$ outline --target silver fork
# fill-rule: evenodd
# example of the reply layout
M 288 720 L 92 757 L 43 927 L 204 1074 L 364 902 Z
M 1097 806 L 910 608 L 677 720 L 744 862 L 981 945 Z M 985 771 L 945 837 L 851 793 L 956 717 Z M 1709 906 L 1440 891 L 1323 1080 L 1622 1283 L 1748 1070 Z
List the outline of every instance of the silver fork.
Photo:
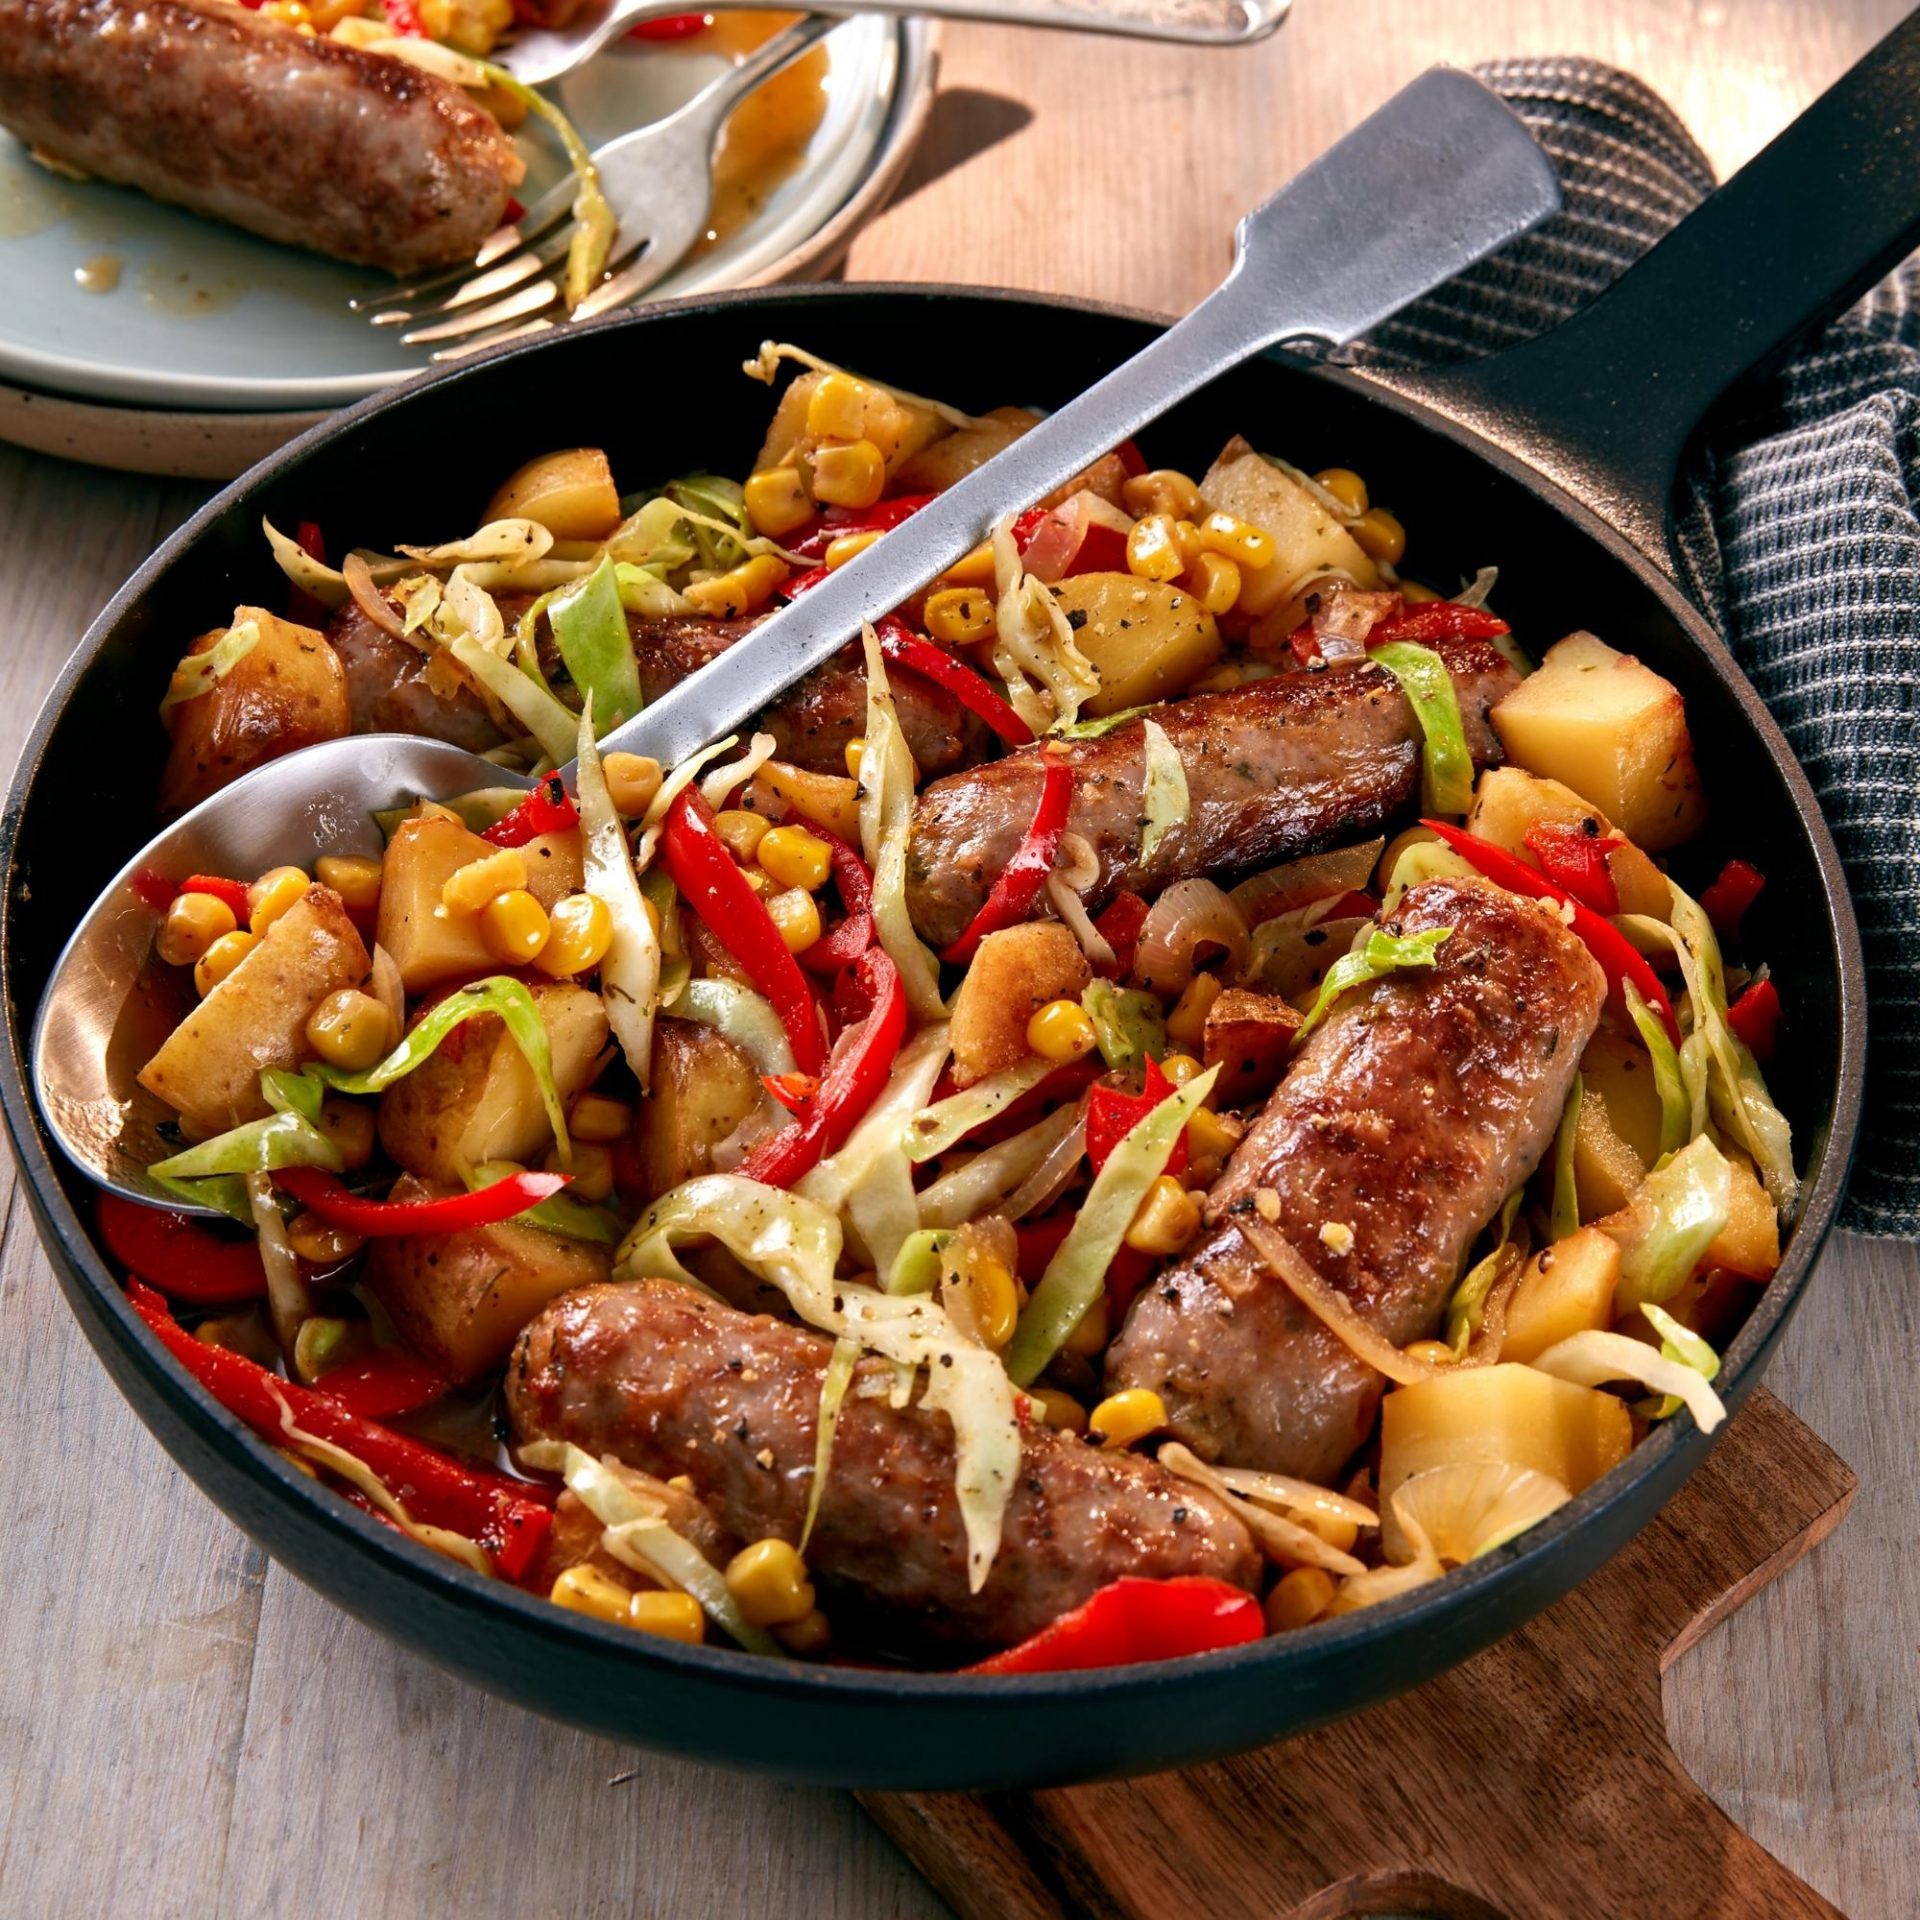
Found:
M 405 344 L 433 346 L 435 363 L 551 327 L 557 319 L 585 320 L 633 301 L 663 279 L 705 233 L 712 201 L 714 151 L 725 123 L 740 101 L 843 23 L 834 17 L 810 16 L 769 39 L 663 120 L 619 136 L 593 152 L 601 189 L 618 223 L 605 279 L 568 315 L 561 311 L 561 270 L 575 230 L 572 179 L 556 185 L 519 219 L 488 238 L 471 263 L 350 303 L 377 327 L 406 327 Z

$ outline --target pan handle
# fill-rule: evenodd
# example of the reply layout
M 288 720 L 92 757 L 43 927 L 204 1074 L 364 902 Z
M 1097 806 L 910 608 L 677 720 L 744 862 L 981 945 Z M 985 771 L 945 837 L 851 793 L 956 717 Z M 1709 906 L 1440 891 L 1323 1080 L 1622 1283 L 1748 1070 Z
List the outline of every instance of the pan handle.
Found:
M 1920 242 L 1920 11 L 1892 31 L 1770 144 L 1588 307 L 1544 335 L 1485 360 L 1392 381 L 1545 472 L 1634 542 L 1654 562 L 1673 573 L 1670 507 L 1687 442 L 1717 401 L 1742 378 L 1776 367 L 1805 334 L 1835 317 Z

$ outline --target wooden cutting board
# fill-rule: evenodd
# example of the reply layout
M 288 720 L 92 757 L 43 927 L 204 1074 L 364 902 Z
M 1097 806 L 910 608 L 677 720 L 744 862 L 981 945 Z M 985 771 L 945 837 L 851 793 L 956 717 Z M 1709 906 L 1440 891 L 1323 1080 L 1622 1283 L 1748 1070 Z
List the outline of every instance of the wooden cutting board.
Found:
M 1739 1830 L 1685 1773 L 1665 1739 L 1660 1677 L 1668 1665 L 1830 1533 L 1848 1510 L 1857 1478 L 1812 1431 L 1762 1388 L 1671 1506 L 1582 1587 L 1498 1645 L 1410 1694 L 1334 1726 L 1225 1762 L 1147 1779 L 1027 1794 L 862 1796 L 868 1810 L 965 1920 L 1343 1920 L 1350 1915 L 1417 1913 L 1455 1920 L 1789 1920 L 1839 1912 Z

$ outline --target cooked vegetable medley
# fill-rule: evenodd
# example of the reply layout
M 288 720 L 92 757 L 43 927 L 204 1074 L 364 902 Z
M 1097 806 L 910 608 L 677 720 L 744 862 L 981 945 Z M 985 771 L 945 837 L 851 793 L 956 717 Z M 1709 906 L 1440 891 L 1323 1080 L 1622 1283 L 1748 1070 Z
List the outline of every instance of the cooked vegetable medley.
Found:
M 670 769 L 594 743 L 1033 425 L 1018 407 L 974 417 L 773 346 L 747 371 L 784 386 L 753 468 L 625 494 L 599 450 L 557 450 L 510 474 L 467 537 L 329 560 L 321 528 L 266 529 L 294 595 L 196 639 L 168 689 L 166 804 L 182 808 L 270 757 L 358 728 L 429 732 L 541 776 L 578 755 L 578 781 L 423 798 L 383 821 L 383 859 L 316 845 L 308 868 L 179 878 L 155 906 L 155 964 L 189 976 L 198 1001 L 140 1076 L 177 1117 L 180 1148 L 152 1173 L 230 1229 L 104 1199 L 101 1225 L 141 1315 L 208 1390 L 332 1489 L 445 1555 L 636 1632 L 796 1659 L 902 1660 L 1006 1675 L 1172 1657 L 1295 1630 L 1434 1581 L 1551 1515 L 1669 1417 L 1718 1424 L 1717 1353 L 1774 1267 L 1797 1193 L 1788 1129 L 1762 1079 L 1784 1003 L 1740 931 L 1763 878 L 1736 860 L 1695 899 L 1667 871 L 1706 814 L 1680 693 L 1594 634 L 1549 637 L 1536 668 L 1495 610 L 1491 569 L 1450 598 L 1404 571 L 1408 534 L 1349 469 L 1307 474 L 1237 438 L 1196 478 L 1121 447 L 1025 513 L 735 738 Z

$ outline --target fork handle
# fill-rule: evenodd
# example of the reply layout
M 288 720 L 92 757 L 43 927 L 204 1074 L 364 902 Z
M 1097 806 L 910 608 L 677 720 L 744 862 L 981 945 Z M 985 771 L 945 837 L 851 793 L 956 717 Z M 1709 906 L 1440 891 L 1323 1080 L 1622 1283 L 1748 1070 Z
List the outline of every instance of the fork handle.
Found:
M 859 6 L 827 6 L 820 10 L 962 20 L 1004 25 L 1057 28 L 1191 44 L 1229 47 L 1250 44 L 1272 34 L 1289 12 L 1292 0 L 859 0 Z M 626 25 L 686 11 L 682 0 L 618 0 L 614 10 Z M 792 0 L 728 0 L 730 10 L 787 10 Z

